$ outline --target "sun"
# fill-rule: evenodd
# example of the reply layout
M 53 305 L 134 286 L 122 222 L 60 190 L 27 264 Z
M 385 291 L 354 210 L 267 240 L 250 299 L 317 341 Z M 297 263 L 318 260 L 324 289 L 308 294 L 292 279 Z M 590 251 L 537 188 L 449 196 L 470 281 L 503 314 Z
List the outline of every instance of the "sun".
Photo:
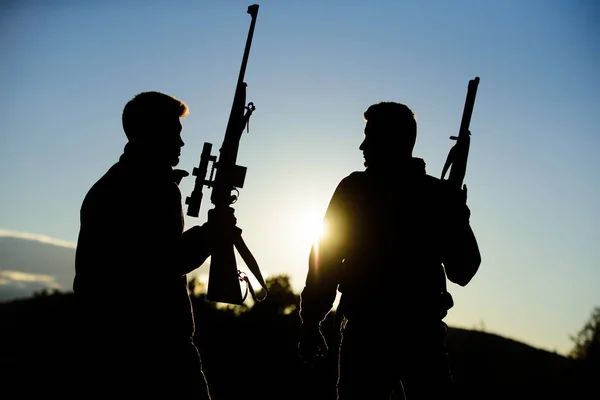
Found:
M 326 230 L 322 215 L 313 211 L 303 211 L 296 214 L 294 219 L 292 228 L 294 232 L 293 236 L 298 243 L 304 246 L 310 246 L 314 244 L 324 235 Z

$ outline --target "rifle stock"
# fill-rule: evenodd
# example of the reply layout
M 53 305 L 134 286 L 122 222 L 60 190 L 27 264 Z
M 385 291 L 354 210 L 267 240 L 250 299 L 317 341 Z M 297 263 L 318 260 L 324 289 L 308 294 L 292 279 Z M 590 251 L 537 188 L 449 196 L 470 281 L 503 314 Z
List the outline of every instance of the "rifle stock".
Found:
M 217 227 L 217 236 L 211 257 L 207 295 L 209 301 L 241 305 L 247 296 L 242 296 L 240 282 L 245 281 L 248 288 L 254 293 L 247 278 L 237 267 L 234 249 L 237 248 L 246 264 L 267 293 L 266 286 L 255 259 L 245 245 L 241 236 L 241 228 L 229 225 L 230 206 L 237 201 L 237 196 L 231 193 L 243 187 L 247 167 L 236 165 L 240 139 L 255 108 L 253 103 L 246 104 L 246 85 L 244 77 L 255 26 L 259 6 L 255 4 L 248 7 L 248 12 L 252 17 L 231 110 L 223 142 L 219 152 L 219 159 L 211 155 L 212 143 L 205 143 L 201 155 L 199 167 L 194 169 L 192 174 L 196 176 L 194 188 L 191 195 L 185 199 L 188 206 L 187 215 L 198 217 L 202 199 L 203 186 L 212 187 L 211 201 L 214 206 L 211 212 Z M 208 180 L 206 176 L 209 162 L 212 162 L 212 168 Z
M 476 95 L 480 78 L 476 77 L 469 81 L 466 99 L 460 126 L 458 136 L 450 136 L 450 139 L 457 141 L 451 149 L 444 164 L 441 177 L 443 180 L 449 168 L 450 168 L 448 180 L 455 187 L 462 188 L 465 175 L 470 145 L 470 134 L 469 127 L 473 110 Z

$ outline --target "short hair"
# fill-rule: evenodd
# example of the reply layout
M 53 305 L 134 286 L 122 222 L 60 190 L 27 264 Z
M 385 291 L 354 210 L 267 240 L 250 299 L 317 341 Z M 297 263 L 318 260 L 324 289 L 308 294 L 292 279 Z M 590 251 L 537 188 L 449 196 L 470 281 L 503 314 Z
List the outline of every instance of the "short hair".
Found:
M 183 102 L 175 97 L 154 91 L 149 91 L 138 94 L 125 105 L 122 115 L 122 125 L 126 135 L 129 140 L 137 139 L 146 134 L 151 134 L 157 123 L 173 117 L 183 118 L 187 116 L 189 112 L 188 106 Z
M 417 130 L 417 124 L 415 115 L 409 107 L 401 103 L 385 101 L 370 105 L 363 115 L 365 121 L 371 121 L 378 127 L 382 127 L 377 131 L 388 133 L 392 130 L 400 136 L 391 139 L 397 141 L 403 145 L 410 146 L 408 149 L 412 150 L 416 142 Z

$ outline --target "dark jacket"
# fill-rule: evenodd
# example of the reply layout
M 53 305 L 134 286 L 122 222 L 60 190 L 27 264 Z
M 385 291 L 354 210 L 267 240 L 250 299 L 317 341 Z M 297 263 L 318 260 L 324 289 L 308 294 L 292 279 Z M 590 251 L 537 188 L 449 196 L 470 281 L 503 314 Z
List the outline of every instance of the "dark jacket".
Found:
M 353 316 L 371 318 L 379 311 L 385 316 L 391 312 L 414 318 L 444 318 L 447 298 L 445 267 L 451 269 L 457 283 L 465 285 L 476 271 L 480 261 L 478 247 L 469 225 L 469 210 L 460 192 L 451 188 L 447 182 L 426 174 L 424 161 L 413 157 L 393 172 L 380 173 L 369 168 L 365 171 L 352 173 L 340 182 L 331 199 L 324 218 L 326 227 L 325 235 L 311 250 L 306 284 L 301 294 L 301 317 L 304 323 L 315 324 L 323 320 L 332 307 L 338 290 L 342 293 L 338 310 L 348 317 Z
M 76 253 L 75 267 L 74 292 L 79 305 L 80 318 L 92 325 L 93 331 L 101 333 L 103 338 L 128 341 L 131 337 L 159 339 L 192 337 L 194 330 L 194 320 L 188 292 L 186 275 L 208 256 L 205 249 L 193 247 L 186 243 L 182 234 L 184 226 L 180 189 L 175 181 L 173 169 L 167 165 L 159 165 L 129 144 L 122 156 L 88 192 L 82 204 L 80 214 L 81 224 Z

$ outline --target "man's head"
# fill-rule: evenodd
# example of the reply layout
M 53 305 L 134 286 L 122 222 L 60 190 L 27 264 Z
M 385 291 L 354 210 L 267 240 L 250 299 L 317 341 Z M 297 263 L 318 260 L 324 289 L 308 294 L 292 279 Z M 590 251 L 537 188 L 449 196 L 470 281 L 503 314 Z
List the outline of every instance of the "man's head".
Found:
M 399 159 L 404 159 L 412 157 L 412 152 L 416 141 L 417 129 L 417 125 L 414 113 L 406 105 L 393 102 L 382 102 L 372 105 L 366 110 L 363 116 L 366 123 L 364 131 L 365 137 L 359 148 L 363 153 L 365 161 L 364 166 L 376 165 L 390 165 Z
M 158 92 L 152 91 L 138 94 L 125 105 L 122 115 L 122 123 L 124 131 L 130 143 L 133 143 L 162 158 L 172 166 L 178 165 L 181 148 L 185 145 L 180 136 L 182 128 L 180 119 L 188 115 L 189 110 L 186 104 L 171 96 Z

